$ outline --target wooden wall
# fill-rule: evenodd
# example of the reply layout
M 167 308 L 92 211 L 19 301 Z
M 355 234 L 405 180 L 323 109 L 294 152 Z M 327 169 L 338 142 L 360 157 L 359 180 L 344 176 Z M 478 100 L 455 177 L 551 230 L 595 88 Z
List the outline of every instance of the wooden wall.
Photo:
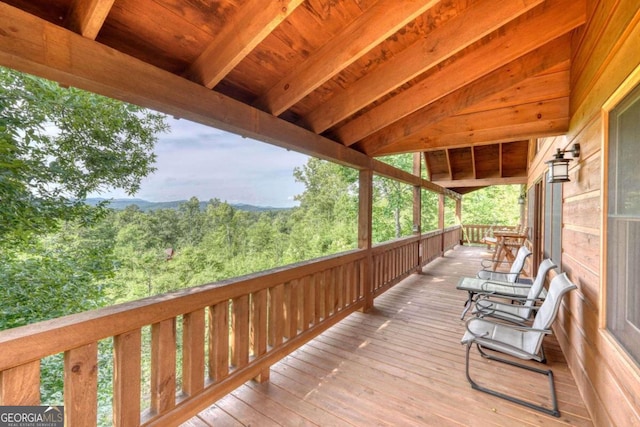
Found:
M 606 140 L 603 130 L 603 107 L 622 87 L 630 85 L 630 81 L 640 82 L 640 2 L 636 0 L 587 0 L 588 21 L 586 25 L 575 32 L 573 39 L 571 78 L 571 120 L 568 135 L 542 141 L 541 148 L 530 168 L 529 187 L 540 178 L 547 168 L 543 161 L 550 159 L 556 148 L 570 148 L 575 142 L 580 143 L 582 151 L 578 162 L 571 162 L 571 182 L 563 184 L 563 193 L 562 271 L 566 271 L 580 289 L 568 297 L 555 329 L 579 388 L 597 426 L 629 426 L 640 425 L 640 367 L 627 356 L 604 329 L 605 274 L 603 269 L 606 247 L 601 231 L 604 227 L 605 170 L 602 161 L 606 146 Z

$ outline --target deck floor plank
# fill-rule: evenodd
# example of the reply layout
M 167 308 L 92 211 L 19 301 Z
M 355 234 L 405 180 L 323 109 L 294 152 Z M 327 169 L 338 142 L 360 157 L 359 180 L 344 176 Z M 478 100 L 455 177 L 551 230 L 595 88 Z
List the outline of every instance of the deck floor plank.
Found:
M 367 313 L 355 313 L 291 354 L 272 367 L 269 382 L 261 384 L 249 382 L 195 417 L 184 426 L 238 426 L 242 425 L 319 426 L 570 426 L 594 426 L 559 346 L 553 336 L 545 338 L 545 352 L 555 377 L 561 417 L 555 418 L 471 389 L 465 377 L 465 347 L 459 343 L 465 329 L 465 320 L 459 320 L 467 294 L 454 289 L 460 277 L 475 275 L 485 252 L 483 248 L 459 247 L 429 264 L 419 275 L 412 275 L 376 299 L 374 309 Z M 471 360 L 472 374 L 478 382 L 495 386 L 516 395 L 548 405 L 548 385 L 545 377 L 525 374 L 501 364 L 484 360 L 473 351 Z

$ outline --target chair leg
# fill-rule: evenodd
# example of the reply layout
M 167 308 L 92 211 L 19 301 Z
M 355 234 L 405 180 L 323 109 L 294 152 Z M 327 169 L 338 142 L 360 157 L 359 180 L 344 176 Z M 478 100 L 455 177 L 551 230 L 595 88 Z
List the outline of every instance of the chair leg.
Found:
M 461 314 L 460 320 L 463 320 L 466 314 L 473 304 L 474 300 L 474 297 L 475 293 L 471 291 L 468 291 L 468 298 L 464 305 L 464 308 Z
M 469 356 L 472 343 L 467 343 L 466 354 L 466 376 L 473 389 L 481 391 L 506 400 L 556 417 L 560 417 L 555 389 L 553 373 L 551 370 L 542 370 L 515 362 L 490 355 L 482 351 L 478 344 L 478 348 L 482 356 L 490 360 L 496 361 L 527 370 L 536 373 L 542 374 L 547 376 L 549 380 L 550 392 L 553 408 L 551 409 L 520 399 L 479 385 L 471 378 L 469 366 L 470 365 Z

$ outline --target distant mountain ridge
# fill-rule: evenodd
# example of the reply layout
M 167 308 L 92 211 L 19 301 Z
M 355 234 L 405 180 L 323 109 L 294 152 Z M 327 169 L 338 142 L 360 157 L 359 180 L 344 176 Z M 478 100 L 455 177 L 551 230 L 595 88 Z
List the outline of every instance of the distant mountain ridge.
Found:
M 180 200 L 164 202 L 152 202 L 136 198 L 118 198 L 114 199 L 96 198 L 87 198 L 85 202 L 90 205 L 94 206 L 103 201 L 108 201 L 109 203 L 108 207 L 115 210 L 123 210 L 129 206 L 136 205 L 144 212 L 162 209 L 177 209 L 182 204 L 188 202 L 188 200 Z M 274 211 L 287 210 L 292 208 L 281 208 L 265 206 L 257 206 L 240 203 L 237 204 L 229 203 L 229 205 L 236 209 L 246 211 L 253 212 Z M 200 209 L 204 210 L 209 203 L 209 201 L 200 201 Z

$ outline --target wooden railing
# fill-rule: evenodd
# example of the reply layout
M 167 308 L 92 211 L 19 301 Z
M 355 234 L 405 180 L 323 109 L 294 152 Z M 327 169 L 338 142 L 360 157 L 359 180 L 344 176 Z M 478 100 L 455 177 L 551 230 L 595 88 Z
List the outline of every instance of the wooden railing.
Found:
M 419 236 L 413 236 L 374 247 L 372 251 L 373 264 L 372 269 L 373 290 L 374 296 L 377 296 L 417 270 L 419 266 Z
M 483 243 L 482 240 L 484 236 L 488 233 L 491 228 L 499 228 L 503 230 L 513 230 L 517 227 L 514 226 L 492 225 L 467 224 L 463 224 L 463 237 L 464 243 L 479 244 Z
M 201 286 L 0 332 L 0 405 L 40 405 L 40 366 L 42 358 L 64 352 L 64 398 L 66 426 L 95 426 L 97 417 L 98 347 L 101 340 L 113 339 L 113 424 L 117 426 L 148 425 L 174 425 L 186 420 L 252 378 L 268 380 L 270 366 L 354 311 L 363 308 L 368 294 L 378 295 L 460 240 L 461 227 L 420 235 L 377 246 L 370 251 L 358 250 L 225 281 Z M 148 327 L 150 331 L 150 409 L 141 410 L 142 335 Z M 177 326 L 181 326 L 181 342 L 177 343 Z M 181 358 L 181 372 L 176 372 L 176 361 Z M 371 270 L 366 266 L 370 255 L 372 260 Z

